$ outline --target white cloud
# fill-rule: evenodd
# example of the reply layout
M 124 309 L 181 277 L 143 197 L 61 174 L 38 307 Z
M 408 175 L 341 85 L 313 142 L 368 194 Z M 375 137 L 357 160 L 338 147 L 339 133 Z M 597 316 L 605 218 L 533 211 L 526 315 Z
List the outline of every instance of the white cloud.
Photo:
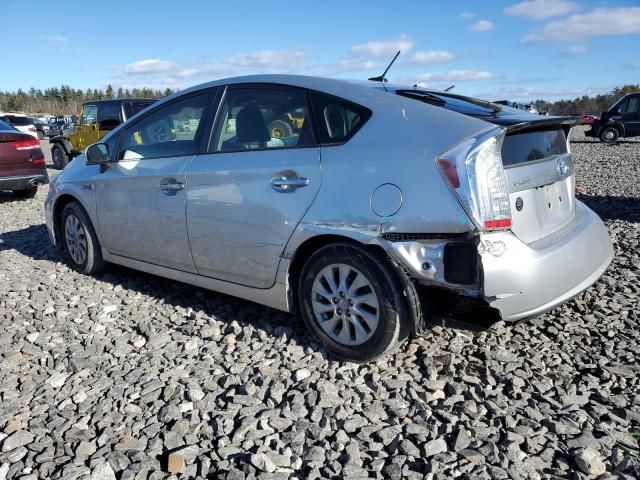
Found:
M 252 69 L 256 68 L 267 69 L 286 69 L 294 67 L 298 67 L 304 63 L 308 57 L 309 51 L 302 49 L 294 49 L 292 50 L 264 50 L 256 52 L 236 55 L 226 59 L 224 63 L 235 67 Z
M 147 59 L 134 62 L 125 66 L 124 70 L 125 74 L 143 75 L 150 74 L 155 74 L 166 73 L 176 69 L 179 65 L 174 62 L 165 61 L 155 58 L 157 59 Z
M 471 26 L 470 30 L 478 32 L 486 32 L 491 30 L 494 28 L 494 24 L 491 22 L 487 20 L 481 20 Z
M 574 14 L 562 20 L 549 22 L 539 32 L 525 36 L 522 40 L 523 43 L 530 43 L 546 41 L 558 41 L 573 42 L 595 36 L 634 34 L 640 33 L 640 7 L 624 7 L 620 8 L 599 8 L 584 14 Z
M 349 55 L 355 57 L 388 57 L 395 54 L 399 50 L 406 52 L 412 48 L 414 44 L 413 40 L 407 35 L 404 34 L 396 39 L 383 41 L 372 41 L 351 47 L 349 51 Z
M 69 46 L 69 41 L 67 37 L 60 35 L 50 35 L 40 37 L 47 40 L 48 46 L 52 48 L 65 50 Z
M 433 82 L 467 81 L 480 80 L 486 80 L 493 79 L 497 77 L 494 73 L 488 71 L 476 70 L 449 70 L 449 71 L 426 73 L 415 76 L 409 81 L 426 83 Z
M 529 18 L 535 20 L 540 20 L 553 17 L 564 16 L 576 11 L 581 7 L 576 2 L 568 0 L 528 0 L 506 7 L 503 11 L 504 14 L 512 16 L 519 16 Z
M 513 89 L 501 89 L 496 91 L 484 92 L 478 92 L 471 94 L 478 98 L 483 98 L 491 101 L 506 99 L 515 101 L 528 102 L 537 99 L 553 100 L 580 97 L 584 95 L 593 95 L 603 93 L 610 90 L 610 87 L 563 88 L 550 88 L 531 86 Z
M 462 20 L 469 20 L 475 17 L 476 15 L 475 13 L 471 12 L 464 12 L 460 14 L 459 17 Z
M 414 53 L 410 58 L 409 62 L 414 65 L 423 65 L 440 63 L 444 63 L 451 60 L 456 56 L 452 53 L 447 51 L 435 50 L 430 51 L 419 51 Z

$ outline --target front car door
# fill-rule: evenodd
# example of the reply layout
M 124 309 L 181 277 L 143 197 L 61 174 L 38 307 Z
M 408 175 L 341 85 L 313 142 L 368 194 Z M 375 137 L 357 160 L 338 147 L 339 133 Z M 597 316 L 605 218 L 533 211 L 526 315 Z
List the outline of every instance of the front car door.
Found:
M 620 107 L 620 114 L 621 118 L 620 120 L 624 125 L 624 133 L 625 137 L 640 136 L 640 95 L 629 95 Z
M 98 141 L 98 126 L 97 121 L 98 109 L 97 105 L 84 105 L 82 109 L 80 120 L 80 124 L 78 128 L 78 133 L 77 142 L 75 142 L 74 147 L 77 150 L 82 150 L 88 146 Z
M 315 197 L 321 182 L 320 150 L 317 146 L 306 91 L 283 86 L 228 86 L 221 101 L 207 154 L 196 156 L 187 171 L 187 216 L 190 244 L 198 272 L 202 275 L 257 288 L 267 288 L 274 284 L 280 258 L 291 235 Z
M 196 271 L 189 247 L 185 214 L 186 198 L 186 168 L 199 149 L 206 126 L 206 113 L 211 106 L 212 92 L 207 90 L 198 92 L 159 106 L 134 122 L 122 131 L 115 163 L 108 166 L 105 171 L 95 177 L 98 218 L 104 248 L 113 254 L 192 273 Z M 196 127 L 187 131 L 179 127 L 187 122 Z

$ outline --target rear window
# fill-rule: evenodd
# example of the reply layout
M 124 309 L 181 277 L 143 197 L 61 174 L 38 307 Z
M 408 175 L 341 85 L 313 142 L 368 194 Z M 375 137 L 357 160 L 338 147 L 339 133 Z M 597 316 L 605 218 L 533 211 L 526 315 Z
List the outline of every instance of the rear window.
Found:
M 523 163 L 539 160 L 553 156 L 567 153 L 567 146 L 565 134 L 563 130 L 547 130 L 543 131 L 525 132 L 506 136 L 502 148 L 502 162 L 505 167 L 512 166 Z
M 364 125 L 371 115 L 371 111 L 364 107 L 340 98 L 317 92 L 310 92 L 312 104 L 321 145 L 332 145 L 345 143 L 348 140 Z
M 7 119 L 12 125 L 17 126 L 25 126 L 32 125 L 32 120 L 27 117 L 6 117 L 6 121 Z
M 127 119 L 131 117 L 155 102 L 155 100 L 149 101 L 130 101 L 124 102 L 124 109 Z
M 120 124 L 120 118 L 118 104 L 115 102 L 106 102 L 98 106 L 98 121 L 100 130 L 111 130 Z

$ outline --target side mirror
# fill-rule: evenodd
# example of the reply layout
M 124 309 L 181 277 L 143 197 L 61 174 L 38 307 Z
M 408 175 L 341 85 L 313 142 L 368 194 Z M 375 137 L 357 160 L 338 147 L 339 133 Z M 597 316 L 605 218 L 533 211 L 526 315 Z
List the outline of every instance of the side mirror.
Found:
M 110 162 L 108 147 L 106 143 L 97 143 L 89 146 L 86 150 L 85 154 L 88 164 L 96 164 L 103 165 Z

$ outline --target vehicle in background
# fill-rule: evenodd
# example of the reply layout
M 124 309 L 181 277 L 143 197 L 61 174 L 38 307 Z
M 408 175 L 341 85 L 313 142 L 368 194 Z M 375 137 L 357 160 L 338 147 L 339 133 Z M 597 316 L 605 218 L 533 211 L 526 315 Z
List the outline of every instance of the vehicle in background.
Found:
M 28 134 L 20 131 L 0 119 L 0 190 L 11 190 L 17 198 L 30 198 L 36 195 L 37 186 L 48 183 L 44 154 L 41 149 L 39 140 Z
M 50 137 L 50 128 L 48 124 L 44 122 L 39 119 L 31 117 L 31 120 L 37 131 L 37 138 L 40 140 Z
M 20 131 L 28 134 L 36 138 L 39 138 L 36 126 L 33 123 L 32 119 L 23 114 L 13 113 L 6 113 L 4 114 L 0 114 L 0 119 L 4 121 Z
M 522 103 L 505 100 L 501 100 L 492 102 L 494 103 L 507 106 L 521 110 L 527 111 L 529 113 L 535 114 L 539 114 L 538 109 L 534 105 L 530 104 L 522 104 Z
M 75 116 L 76 122 L 68 125 L 61 134 L 50 139 L 50 143 L 53 145 L 51 151 L 53 163 L 55 168 L 61 169 L 76 156 L 80 154 L 88 145 L 98 142 L 102 137 L 132 116 L 157 101 L 156 99 L 117 99 L 113 100 L 89 101 L 83 103 L 80 117 Z
M 589 114 L 582 114 L 581 116 L 582 120 L 582 124 L 588 125 L 592 125 L 599 117 L 597 115 Z
M 620 138 L 640 136 L 640 93 L 632 93 L 624 96 L 617 101 L 607 111 L 602 113 L 599 119 L 595 120 L 590 129 L 585 132 L 586 136 L 598 138 L 604 143 L 613 144 Z
M 67 252 L 71 267 L 88 274 L 99 272 L 106 260 L 300 314 L 313 334 L 337 357 L 359 361 L 378 358 L 411 335 L 426 331 L 430 311 L 497 321 L 514 321 L 535 316 L 566 302 L 594 283 L 613 260 L 612 242 L 600 218 L 575 197 L 575 175 L 567 136 L 577 120 L 565 117 L 542 117 L 461 95 L 381 82 L 354 82 L 294 75 L 260 75 L 215 81 L 188 89 L 154 104 L 91 146 L 53 180 L 45 205 L 47 227 L 52 241 Z M 299 131 L 269 128 L 273 121 L 290 116 L 302 119 Z

